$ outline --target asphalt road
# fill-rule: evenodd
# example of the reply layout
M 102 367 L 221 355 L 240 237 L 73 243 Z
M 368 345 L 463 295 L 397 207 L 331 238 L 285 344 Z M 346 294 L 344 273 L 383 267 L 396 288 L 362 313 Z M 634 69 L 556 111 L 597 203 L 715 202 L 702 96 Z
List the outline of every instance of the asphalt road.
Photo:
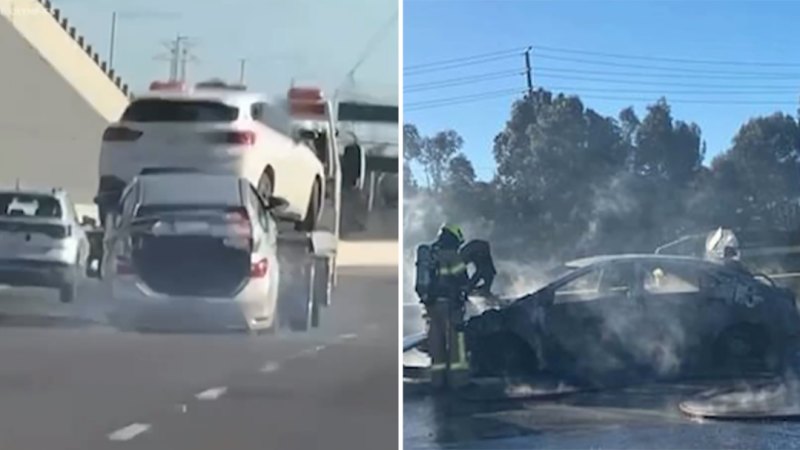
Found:
M 285 333 L 274 336 L 158 334 L 121 333 L 103 325 L 103 300 L 94 296 L 89 285 L 77 305 L 60 305 L 49 291 L 0 289 L 0 422 L 0 449 L 49 449 L 82 450 L 128 448 L 184 450 L 188 449 L 372 449 L 395 448 L 398 440 L 397 293 L 396 267 L 365 268 L 343 267 L 332 307 L 324 311 L 322 327 L 310 334 Z
M 538 448 L 557 449 L 743 449 L 800 449 L 800 424 L 795 420 L 720 421 L 690 418 L 679 411 L 678 403 L 716 384 L 697 383 L 645 385 L 605 392 L 570 394 L 562 397 L 516 400 L 488 400 L 482 401 L 435 398 L 427 394 L 422 386 L 406 382 L 404 400 L 404 448 L 411 450 L 457 449 L 462 450 L 501 450 Z

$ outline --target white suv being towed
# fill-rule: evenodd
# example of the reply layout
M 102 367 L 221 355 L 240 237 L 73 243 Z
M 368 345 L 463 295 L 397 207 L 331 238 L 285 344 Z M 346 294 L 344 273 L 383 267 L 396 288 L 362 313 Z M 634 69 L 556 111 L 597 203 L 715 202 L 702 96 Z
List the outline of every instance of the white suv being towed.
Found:
M 229 88 L 215 88 L 185 89 L 152 91 L 132 101 L 118 121 L 107 128 L 103 136 L 99 166 L 100 184 L 96 200 L 102 223 L 117 204 L 122 191 L 143 170 L 166 168 L 186 168 L 214 174 L 228 174 L 244 178 L 257 188 L 262 197 L 266 199 L 273 195 L 285 199 L 287 203 L 280 216 L 282 220 L 295 221 L 299 230 L 309 231 L 315 228 L 325 196 L 325 171 L 322 163 L 311 148 L 295 139 L 289 113 L 262 95 Z

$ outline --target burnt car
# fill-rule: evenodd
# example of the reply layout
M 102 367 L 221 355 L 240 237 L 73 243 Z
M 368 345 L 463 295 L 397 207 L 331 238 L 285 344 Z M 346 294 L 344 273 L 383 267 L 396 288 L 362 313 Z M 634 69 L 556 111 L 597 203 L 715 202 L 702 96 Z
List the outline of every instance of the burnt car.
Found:
M 622 382 L 632 376 L 653 379 L 667 379 L 689 375 L 776 371 L 784 366 L 785 356 L 797 341 L 800 322 L 792 291 L 775 285 L 766 275 L 755 276 L 746 271 L 695 258 L 649 254 L 592 257 L 567 263 L 553 281 L 535 292 L 512 301 L 503 307 L 485 311 L 467 322 L 465 331 L 474 376 L 496 376 L 550 374 L 568 376 L 579 382 L 604 383 Z

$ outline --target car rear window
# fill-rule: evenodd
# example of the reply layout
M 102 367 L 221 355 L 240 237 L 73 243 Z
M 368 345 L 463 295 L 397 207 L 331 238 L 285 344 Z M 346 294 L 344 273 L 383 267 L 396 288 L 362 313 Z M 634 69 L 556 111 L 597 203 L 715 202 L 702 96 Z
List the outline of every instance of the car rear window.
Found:
M 379 105 L 360 103 L 340 103 L 338 109 L 338 120 L 344 121 L 369 122 L 397 123 L 399 119 L 399 111 L 397 106 Z
M 196 101 L 153 99 L 146 99 L 133 102 L 124 112 L 121 120 L 135 122 L 231 122 L 237 120 L 239 113 L 239 109 L 219 102 L 209 101 Z
M 0 193 L 0 217 L 12 217 L 16 216 L 25 217 L 56 218 L 62 217 L 63 213 L 60 203 L 55 197 L 46 195 L 15 193 Z
M 238 207 L 225 205 L 141 205 L 136 212 L 136 217 L 141 218 L 163 214 L 174 214 L 178 213 L 203 215 L 212 214 L 219 214 L 222 218 L 228 213 L 237 212 L 242 209 Z

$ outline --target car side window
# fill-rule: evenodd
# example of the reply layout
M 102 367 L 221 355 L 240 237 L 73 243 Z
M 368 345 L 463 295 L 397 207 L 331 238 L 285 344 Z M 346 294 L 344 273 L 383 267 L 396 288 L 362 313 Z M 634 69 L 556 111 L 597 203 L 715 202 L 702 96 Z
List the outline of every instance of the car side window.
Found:
M 264 108 L 265 104 L 263 102 L 260 102 L 252 104 L 250 113 L 253 120 L 259 121 L 263 122 L 264 116 Z
M 703 274 L 699 271 L 690 268 L 680 269 L 666 265 L 651 265 L 645 270 L 643 287 L 645 292 L 653 294 L 669 294 L 692 293 L 699 293 L 702 285 L 707 285 L 710 281 L 702 280 Z
M 601 276 L 601 272 L 597 267 L 564 284 L 556 289 L 554 302 L 555 304 L 579 302 L 596 300 L 600 295 L 599 284 Z
M 288 113 L 266 102 L 253 103 L 253 108 L 258 108 L 258 111 L 250 111 L 253 115 L 253 119 L 258 121 L 275 131 L 283 134 L 287 136 L 292 136 L 293 130 L 291 118 Z M 258 116 L 255 115 L 257 112 Z

